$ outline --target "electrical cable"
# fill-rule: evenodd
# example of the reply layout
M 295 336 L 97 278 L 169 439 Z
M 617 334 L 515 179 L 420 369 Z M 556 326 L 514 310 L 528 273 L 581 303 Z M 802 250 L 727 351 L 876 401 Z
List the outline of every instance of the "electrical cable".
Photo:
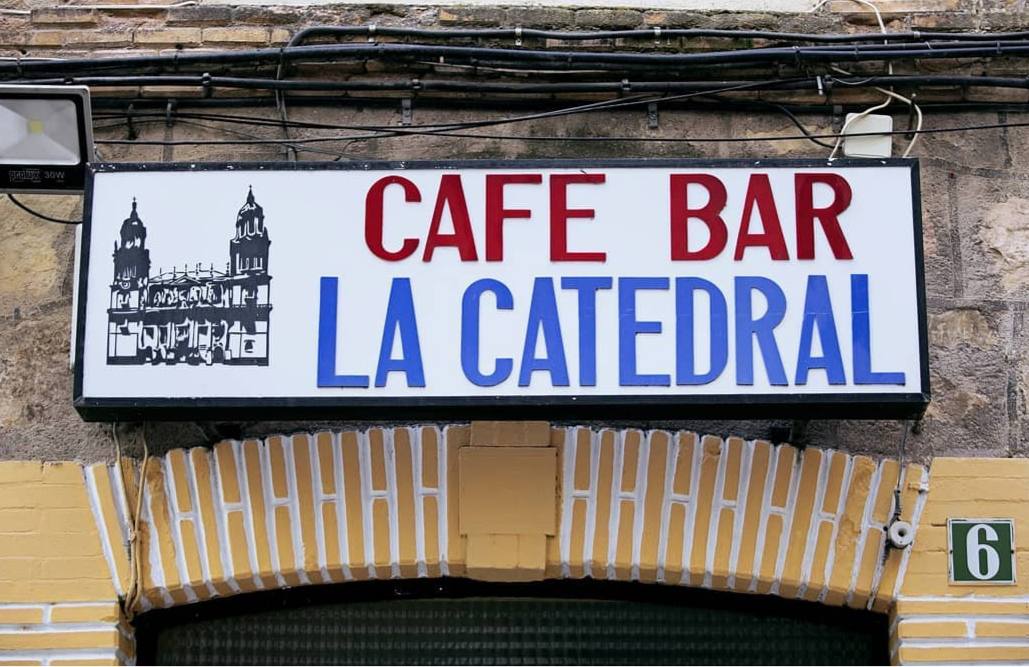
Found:
M 288 47 L 233 51 L 98 58 L 77 58 L 60 61 L 0 62 L 0 73 L 23 79 L 32 74 L 59 71 L 69 74 L 85 71 L 102 71 L 121 68 L 171 67 L 179 70 L 198 65 L 266 64 L 300 61 L 315 62 L 376 59 L 385 61 L 423 58 L 464 61 L 492 66 L 495 62 L 532 68 L 542 64 L 564 70 L 587 67 L 623 70 L 639 67 L 658 69 L 683 68 L 721 64 L 785 64 L 882 61 L 919 58 L 926 59 L 989 57 L 1029 54 L 1029 40 L 995 40 L 988 44 L 963 42 L 895 44 L 855 44 L 847 47 L 823 46 L 768 47 L 722 51 L 683 53 L 663 53 L 566 51 L 391 43 Z
M 67 220 L 55 218 L 38 212 L 32 209 L 21 202 L 11 193 L 7 193 L 8 199 L 19 208 L 25 212 L 31 215 L 49 222 L 67 225 L 77 225 L 82 223 L 82 220 Z
M 342 135 L 338 136 L 292 139 L 291 144 L 395 138 L 411 135 L 523 141 L 592 142 L 691 143 L 703 143 L 722 142 L 726 143 L 773 142 L 820 139 L 836 139 L 840 137 L 840 133 L 755 136 L 741 137 L 667 137 L 599 136 L 514 135 L 480 134 L 466 132 L 430 130 L 426 131 L 409 131 L 405 128 L 397 128 L 388 133 L 365 135 Z M 94 141 L 99 144 L 172 146 L 181 145 L 271 145 L 285 143 L 280 139 L 240 140 L 179 140 L 175 141 L 153 140 L 100 140 Z M 1012 123 L 992 123 L 916 130 L 918 134 L 935 134 L 996 129 L 1029 127 L 1029 121 Z M 893 130 L 877 132 L 847 133 L 848 137 L 861 136 L 903 135 L 912 134 L 914 130 Z
M 879 37 L 869 33 L 839 34 L 820 34 L 754 30 L 743 30 L 661 28 L 659 32 L 652 29 L 640 29 L 597 31 L 569 31 L 503 28 L 471 28 L 438 30 L 374 25 L 360 26 L 314 26 L 303 29 L 294 34 L 288 46 L 299 46 L 310 39 L 320 37 L 363 37 L 374 38 L 378 36 L 427 39 L 531 39 L 565 41 L 584 41 L 601 39 L 716 38 L 840 44 L 856 42 L 878 41 Z M 1029 32 L 981 33 L 915 32 L 893 32 L 890 37 L 893 41 L 951 40 L 986 41 L 1021 39 L 1029 37 Z

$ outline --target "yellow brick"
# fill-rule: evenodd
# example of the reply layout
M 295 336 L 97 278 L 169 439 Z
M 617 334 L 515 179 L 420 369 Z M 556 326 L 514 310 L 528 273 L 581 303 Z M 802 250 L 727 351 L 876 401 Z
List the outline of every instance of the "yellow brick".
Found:
M 112 658 L 110 659 L 83 659 L 61 660 L 52 660 L 47 663 L 51 666 L 59 666 L 63 665 L 72 666 L 78 665 L 89 666 L 95 665 L 99 666 L 106 665 L 118 665 L 122 664 L 116 659 Z
M 0 667 L 30 666 L 34 666 L 43 665 L 43 662 L 39 660 L 25 659 L 26 660 L 18 659 L 10 660 L 0 657 Z M 48 664 L 55 664 L 57 663 L 51 662 Z
M 30 509 L 37 508 L 41 509 L 60 508 L 89 508 L 84 484 L 70 485 L 47 485 L 37 484 L 20 485 L 14 484 L 0 485 L 0 508 L 11 509 Z
M 272 44 L 283 44 L 288 42 L 291 38 L 292 34 L 289 30 L 281 28 L 271 28 L 270 40 Z
M 29 534 L 17 534 L 7 535 L 0 539 L 0 558 L 7 557 L 37 557 L 45 554 L 56 553 L 71 557 L 76 556 L 98 556 L 102 555 L 101 547 L 95 534 L 81 533 L 69 533 L 57 535 Z
M 968 636 L 968 627 L 967 623 L 955 621 L 922 621 L 916 622 L 909 620 L 902 620 L 898 627 L 898 635 L 901 639 L 920 638 L 963 638 Z
M 258 574 L 264 582 L 266 587 L 274 587 L 276 583 L 271 564 L 271 549 L 276 547 L 270 544 L 264 497 L 264 488 L 270 484 L 271 480 L 264 480 L 262 471 L 260 450 L 262 446 L 257 440 L 246 440 L 241 447 L 246 473 L 250 507 L 253 520 L 254 539 L 258 558 Z
M 56 623 L 116 622 L 121 618 L 118 603 L 112 602 L 103 604 L 66 606 L 62 605 L 55 605 L 51 611 L 51 622 Z
M 899 650 L 899 656 L 902 663 L 932 662 L 959 663 L 969 663 L 995 661 L 1023 662 L 1029 660 L 1029 646 L 958 647 L 913 647 L 901 646 Z
M 109 576 L 103 579 L 80 580 L 71 585 L 66 581 L 0 581 L 0 599 L 7 603 L 30 603 L 45 600 L 53 602 L 84 602 L 115 598 L 115 592 Z
M 782 577 L 780 594 L 785 597 L 794 597 L 799 589 L 804 558 L 808 548 L 808 536 L 815 502 L 819 476 L 823 457 L 822 451 L 815 448 L 808 448 L 802 453 L 801 475 L 794 507 L 786 556 Z
M 75 509 L 50 509 L 40 514 L 42 518 L 40 532 L 49 534 L 70 533 L 79 533 L 86 532 L 95 534 L 96 528 L 94 516 L 88 508 L 77 508 Z M 112 516 L 111 521 L 117 521 Z
M 180 512 L 188 512 L 192 510 L 192 504 L 189 490 L 189 481 L 187 476 L 185 451 L 181 449 L 173 449 L 165 456 L 166 470 L 171 476 L 174 488 L 174 498 L 170 498 Z
M 39 527 L 41 520 L 42 513 L 34 509 L 16 509 L 8 510 L 0 509 L 0 534 L 9 533 L 31 532 L 36 531 Z
M 395 473 L 397 489 L 397 513 L 399 545 L 399 561 L 402 567 L 415 565 L 417 558 L 415 540 L 416 540 L 414 478 L 415 480 L 413 442 L 410 431 L 404 428 L 397 428 L 394 435 L 395 455 Z
M 659 541 L 662 528 L 661 524 L 666 475 L 668 466 L 669 438 L 668 433 L 656 432 L 651 435 L 649 459 L 647 463 L 647 483 L 643 509 L 643 527 L 640 562 L 640 576 L 643 581 L 650 582 L 655 580 L 657 564 Z
M 1029 639 L 1029 619 L 1023 619 L 1023 622 L 987 621 L 975 621 L 974 632 L 977 638 L 1008 638 L 1025 640 Z
M 385 444 L 384 437 L 382 429 L 371 429 L 368 433 L 368 441 L 370 454 L 371 474 L 371 489 L 375 491 L 387 491 L 386 463 Z
M 43 463 L 40 461 L 0 461 L 0 484 L 38 482 L 42 480 Z
M 702 456 L 698 481 L 693 501 L 696 505 L 689 564 L 687 563 L 690 572 L 689 583 L 698 586 L 704 579 L 706 564 L 707 547 L 709 539 L 717 539 L 717 535 L 711 536 L 710 529 L 712 509 L 717 472 L 721 459 L 724 454 L 723 441 L 719 438 L 707 435 L 703 437 L 701 443 Z
M 235 453 L 231 442 L 221 442 L 214 447 L 214 454 L 217 464 L 217 473 L 219 477 L 224 501 L 230 503 L 240 502 L 240 488 L 235 459 Z
M 0 608 L 0 624 L 20 625 L 27 624 L 39 624 L 43 622 L 43 611 L 42 607 L 36 606 L 26 606 L 24 607 L 10 607 Z M 2 571 L 2 565 L 0 565 L 0 571 Z
M 938 457 L 933 459 L 930 469 L 931 473 L 930 489 L 935 486 L 934 482 L 939 479 L 946 478 L 966 478 L 970 479 L 987 478 L 1000 478 L 1029 479 L 1029 458 L 974 458 L 952 457 Z
M 32 580 L 40 577 L 40 560 L 37 556 L 28 557 L 0 558 L 0 580 Z
M 746 481 L 747 487 L 746 507 L 739 510 L 745 512 L 736 571 L 735 590 L 747 589 L 753 577 L 761 510 L 768 471 L 772 453 L 772 447 L 769 442 L 759 441 L 753 444 L 750 479 Z
M 313 478 L 310 441 L 306 435 L 292 437 L 292 444 L 297 492 L 297 501 L 301 509 L 299 513 L 301 534 L 301 544 L 303 548 L 303 568 L 309 573 L 314 573 L 318 570 L 316 540 L 316 513 L 310 510 L 313 506 Z
M 437 488 L 439 483 L 439 437 L 436 430 L 432 428 L 426 427 L 422 429 L 421 439 L 422 447 L 422 461 L 421 482 L 424 487 L 429 488 Z
M 102 630 L 52 633 L 48 632 L 25 632 L 16 634 L 0 635 L 0 649 L 16 650 L 110 648 L 117 646 L 118 638 L 118 632 L 116 628 Z
M 208 560 L 208 571 L 216 587 L 223 586 L 225 577 L 221 554 L 211 479 L 211 462 L 207 450 L 199 447 L 190 450 L 189 455 L 196 477 L 198 501 L 201 524 L 204 529 L 204 538 Z
M 83 481 L 82 466 L 76 463 L 62 462 L 49 462 L 43 465 L 42 478 L 43 484 L 62 484 L 81 485 Z
M 793 468 L 797 453 L 795 448 L 786 444 L 778 446 L 776 469 L 771 500 L 772 507 L 784 508 L 787 503 L 790 484 L 793 472 Z
M 274 436 L 266 439 L 265 446 L 269 455 L 269 465 L 271 472 L 271 480 L 272 496 L 277 499 L 284 499 L 289 496 L 285 450 L 285 440 L 280 436 Z
M 1029 614 L 1029 602 L 1019 601 L 1003 601 L 999 602 L 967 599 L 956 596 L 952 601 L 916 601 L 899 598 L 896 604 L 896 615 L 900 616 L 929 615 L 946 615 L 953 616 L 976 615 L 984 615 Z
M 56 557 L 43 557 L 41 563 L 41 575 L 43 579 L 57 580 L 86 578 L 87 579 L 95 579 L 110 576 L 108 567 L 104 557 L 78 557 L 58 556 Z
M 673 479 L 673 492 L 677 494 L 690 494 L 692 487 L 692 463 L 697 440 L 696 434 L 682 431 L 678 436 L 678 456 L 676 462 L 676 468 Z

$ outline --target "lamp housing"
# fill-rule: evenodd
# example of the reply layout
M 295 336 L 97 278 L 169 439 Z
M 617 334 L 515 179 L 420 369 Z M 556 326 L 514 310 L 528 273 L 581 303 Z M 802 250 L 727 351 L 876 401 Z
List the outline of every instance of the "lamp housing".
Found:
M 0 192 L 53 193 L 81 192 L 84 188 L 87 163 L 93 161 L 93 141 L 88 87 L 82 86 L 48 86 L 0 85 Z

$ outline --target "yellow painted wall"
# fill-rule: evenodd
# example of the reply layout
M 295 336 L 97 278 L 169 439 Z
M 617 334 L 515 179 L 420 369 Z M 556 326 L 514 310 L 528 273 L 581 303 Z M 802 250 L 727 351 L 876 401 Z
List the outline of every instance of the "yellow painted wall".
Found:
M 475 422 L 471 426 L 399 428 L 272 437 L 171 452 L 148 463 L 138 524 L 142 594 L 134 612 L 263 589 L 384 577 L 451 576 L 506 580 L 591 576 L 777 595 L 892 613 L 891 647 L 896 662 L 1029 660 L 1029 460 L 936 459 L 930 470 L 833 451 L 662 431 L 558 429 L 541 422 Z M 129 544 L 134 528 L 136 461 L 122 466 L 0 462 L 0 662 L 58 663 L 62 660 L 131 661 L 133 641 L 117 605 L 131 587 Z M 1016 586 L 953 586 L 948 582 L 946 518 L 1013 517 L 1018 557 Z M 891 515 L 899 477 L 903 517 L 917 525 L 913 548 L 884 554 L 884 527 Z

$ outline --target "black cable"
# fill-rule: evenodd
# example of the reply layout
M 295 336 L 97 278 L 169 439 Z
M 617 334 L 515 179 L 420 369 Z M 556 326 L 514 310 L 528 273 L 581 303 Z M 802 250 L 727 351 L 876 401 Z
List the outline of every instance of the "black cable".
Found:
M 104 87 L 169 86 L 195 87 L 210 86 L 225 88 L 280 91 L 311 92 L 375 91 L 382 92 L 448 92 L 510 94 L 620 93 L 626 90 L 642 93 L 698 91 L 718 92 L 722 88 L 740 86 L 753 90 L 818 90 L 818 77 L 733 81 L 720 80 L 700 81 L 674 81 L 620 80 L 616 81 L 524 83 L 436 80 L 376 81 L 286 80 L 195 75 L 67 77 L 23 80 L 18 82 L 33 85 L 82 85 Z M 1022 77 L 1001 77 L 950 75 L 889 75 L 858 78 L 822 75 L 823 86 L 829 83 L 855 88 L 903 86 L 1029 88 L 1029 79 Z
M 1029 40 L 999 40 L 988 42 L 965 42 L 893 44 L 856 44 L 849 46 L 770 47 L 708 52 L 666 53 L 563 51 L 393 43 L 305 46 L 217 52 L 99 58 L 80 58 L 54 61 L 0 62 L 0 72 L 14 78 L 24 78 L 35 73 L 60 72 L 68 74 L 84 71 L 102 71 L 121 68 L 174 67 L 181 69 L 202 65 L 262 64 L 269 65 L 297 61 L 322 62 L 340 60 L 376 60 L 447 59 L 491 66 L 498 64 L 536 68 L 541 64 L 557 69 L 570 70 L 583 68 L 626 70 L 640 67 L 653 69 L 684 68 L 722 64 L 785 64 L 883 61 L 920 58 L 927 59 L 987 57 L 1029 54 Z
M 788 141 L 848 137 L 895 135 L 932 134 L 1006 128 L 1029 127 L 1029 122 L 998 123 L 915 130 L 901 130 L 838 134 L 818 134 L 804 133 L 797 135 L 777 136 L 721 137 L 669 137 L 596 136 L 514 135 L 480 134 L 456 131 L 404 131 L 398 128 L 387 133 L 367 135 L 346 135 L 297 139 L 290 140 L 292 144 L 394 138 L 408 135 L 527 141 L 590 142 L 698 143 L 724 142 L 729 143 Z M 126 145 L 265 145 L 284 144 L 282 139 L 261 139 L 257 140 L 180 140 L 176 141 L 150 140 L 94 140 L 99 144 Z
M 82 223 L 82 220 L 74 221 L 54 218 L 38 212 L 30 208 L 15 198 L 13 194 L 7 193 L 7 196 L 10 201 L 25 212 L 31 215 L 49 222 L 68 225 L 77 225 Z
M 882 42 L 885 37 L 881 33 L 819 34 L 753 30 L 691 29 L 672 28 L 601 31 L 570 31 L 544 30 L 523 28 L 519 31 L 511 28 L 459 29 L 438 30 L 371 25 L 365 26 L 314 26 L 303 29 L 294 34 L 288 46 L 298 46 L 309 39 L 317 37 L 409 37 L 428 39 L 545 39 L 561 41 L 579 41 L 603 39 L 639 39 L 644 40 L 690 38 L 759 39 L 775 41 L 823 43 Z M 906 32 L 897 32 L 888 34 L 885 39 L 892 42 L 935 40 L 970 41 L 993 41 L 1029 38 L 1029 32 L 986 33 Z

